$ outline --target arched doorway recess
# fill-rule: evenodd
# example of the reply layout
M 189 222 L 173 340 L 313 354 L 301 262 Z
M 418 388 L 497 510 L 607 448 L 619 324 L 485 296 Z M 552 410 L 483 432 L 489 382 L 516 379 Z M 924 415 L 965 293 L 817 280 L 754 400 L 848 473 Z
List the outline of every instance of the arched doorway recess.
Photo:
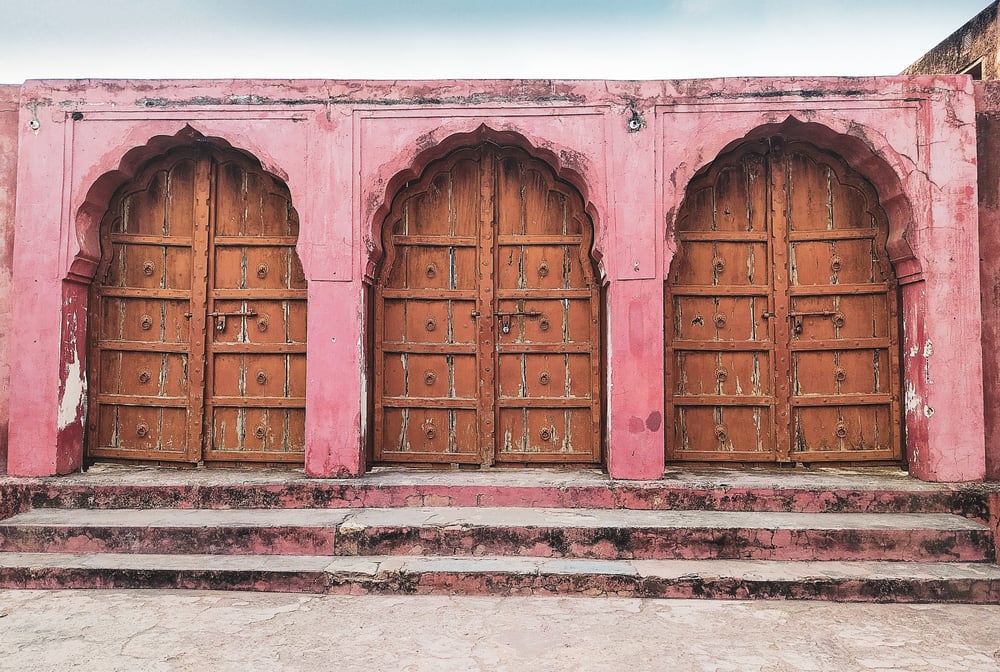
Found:
M 420 178 L 401 187 L 381 228 L 385 256 L 376 275 L 374 345 L 374 461 L 430 464 L 597 463 L 601 460 L 601 345 L 600 290 L 591 254 L 593 226 L 578 190 L 556 176 L 551 167 L 519 148 L 486 143 L 460 149 L 429 165 Z
M 305 417 L 306 280 L 295 249 L 299 224 L 287 187 L 244 154 L 201 143 L 171 150 L 149 162 L 115 193 L 100 226 L 102 257 L 91 287 L 88 355 L 89 405 L 86 442 L 88 458 L 185 462 L 243 463 L 302 463 L 304 454 Z
M 748 142 L 721 156 L 690 183 L 675 227 L 678 247 L 666 284 L 666 398 L 671 427 L 667 434 L 667 460 L 786 462 L 901 460 L 899 323 L 896 280 L 886 254 L 887 219 L 873 187 L 836 156 L 805 142 L 787 142 L 779 135 Z

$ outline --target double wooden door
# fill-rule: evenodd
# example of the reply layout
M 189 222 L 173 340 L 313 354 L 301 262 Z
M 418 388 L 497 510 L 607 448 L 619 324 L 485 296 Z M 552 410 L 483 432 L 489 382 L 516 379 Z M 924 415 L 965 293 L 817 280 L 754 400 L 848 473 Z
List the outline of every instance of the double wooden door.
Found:
M 93 458 L 197 462 L 302 462 L 304 453 L 306 306 L 305 278 L 295 250 L 299 224 L 286 186 L 237 152 L 224 153 L 204 146 L 175 151 L 149 165 L 117 192 L 102 223 L 102 259 L 91 290 L 90 317 L 88 455 Z
M 600 461 L 600 341 L 599 290 L 590 256 L 593 229 L 579 192 L 556 177 L 548 166 L 518 149 L 487 144 L 457 151 L 426 169 L 421 179 L 401 189 L 383 226 L 384 259 L 375 292 L 375 423 L 374 454 L 376 461 L 491 465 L 495 463 L 594 463 Z
M 676 226 L 678 249 L 666 284 L 666 388 L 668 426 L 667 457 L 674 460 L 794 461 L 839 461 L 896 460 L 900 458 L 900 407 L 897 297 L 894 276 L 885 254 L 887 221 L 871 185 L 851 171 L 841 160 L 804 143 L 787 144 L 774 137 L 767 144 L 753 143 L 720 158 L 689 186 Z

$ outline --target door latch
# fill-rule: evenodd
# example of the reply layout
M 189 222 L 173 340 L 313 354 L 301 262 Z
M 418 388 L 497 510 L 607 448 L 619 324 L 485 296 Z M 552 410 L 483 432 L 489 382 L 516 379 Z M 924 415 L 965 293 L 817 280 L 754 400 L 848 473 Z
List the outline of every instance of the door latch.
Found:
M 226 327 L 226 317 L 255 317 L 257 314 L 255 310 L 251 309 L 228 312 L 218 311 L 220 312 L 211 312 L 206 315 L 209 317 L 215 318 L 215 329 L 219 332 L 224 332 Z
M 818 310 L 814 311 L 790 311 L 787 316 L 793 320 L 793 332 L 797 335 L 803 333 L 803 318 L 808 317 L 836 317 L 842 315 L 838 311 L 830 310 Z M 842 320 L 840 320 L 841 324 L 842 326 Z
M 531 310 L 517 310 L 519 311 L 501 312 L 496 312 L 495 314 L 499 321 L 500 329 L 503 334 L 509 334 L 511 327 L 511 317 L 519 315 L 524 316 L 530 319 L 536 318 L 542 315 L 541 311 Z

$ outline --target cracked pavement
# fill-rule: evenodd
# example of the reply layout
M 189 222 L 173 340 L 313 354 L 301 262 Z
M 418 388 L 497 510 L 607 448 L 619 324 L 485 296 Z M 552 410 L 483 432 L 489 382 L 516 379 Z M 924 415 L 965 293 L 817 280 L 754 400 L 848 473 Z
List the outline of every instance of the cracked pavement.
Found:
M 506 597 L 348 596 L 192 591 L 24 591 L 0 590 L 0 670 L 174 671 L 201 670 L 436 670 L 601 670 L 605 669 L 770 672 L 815 670 L 1000 671 L 1000 607 L 961 605 L 895 605 L 800 602 L 752 602 Z

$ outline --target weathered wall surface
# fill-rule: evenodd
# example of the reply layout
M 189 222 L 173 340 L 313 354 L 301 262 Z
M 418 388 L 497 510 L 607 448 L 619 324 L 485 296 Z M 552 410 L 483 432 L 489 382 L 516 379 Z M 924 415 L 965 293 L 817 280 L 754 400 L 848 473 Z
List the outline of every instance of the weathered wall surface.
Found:
M 976 83 L 977 107 L 977 127 L 979 190 L 979 217 L 983 326 L 982 337 L 984 360 L 983 364 L 987 477 L 992 480 L 1000 479 L 1000 80 Z
M 890 220 L 889 251 L 902 287 L 906 451 L 913 474 L 929 480 L 977 480 L 984 475 L 978 230 L 974 99 L 968 77 L 706 80 L 646 82 L 511 81 L 388 82 L 297 81 L 27 82 L 22 89 L 13 308 L 19 319 L 11 347 L 12 379 L 34 381 L 11 400 L 10 472 L 21 476 L 65 473 L 81 467 L 85 411 L 86 289 L 100 254 L 98 224 L 112 193 L 144 162 L 171 147 L 197 141 L 234 146 L 251 154 L 288 185 L 301 222 L 298 250 L 309 284 L 306 471 L 315 477 L 364 473 L 367 420 L 365 306 L 371 274 L 380 257 L 381 217 L 395 189 L 447 150 L 490 136 L 524 146 L 580 189 L 595 224 L 595 248 L 606 287 L 607 360 L 606 461 L 615 478 L 658 478 L 664 468 L 664 280 L 676 247 L 671 226 L 690 179 L 729 146 L 775 134 L 802 139 L 839 154 L 876 186 Z
M 9 372 L 10 336 L 13 327 L 12 304 L 12 272 L 14 245 L 14 219 L 16 190 L 18 102 L 20 94 L 20 86 L 0 86 L 0 474 L 6 473 L 7 458 L 9 404 L 11 389 Z
M 1000 78 L 1000 68 L 997 27 L 998 3 L 994 2 L 902 72 L 906 75 L 911 75 L 964 72 L 978 60 L 982 59 L 981 79 L 988 80 Z

